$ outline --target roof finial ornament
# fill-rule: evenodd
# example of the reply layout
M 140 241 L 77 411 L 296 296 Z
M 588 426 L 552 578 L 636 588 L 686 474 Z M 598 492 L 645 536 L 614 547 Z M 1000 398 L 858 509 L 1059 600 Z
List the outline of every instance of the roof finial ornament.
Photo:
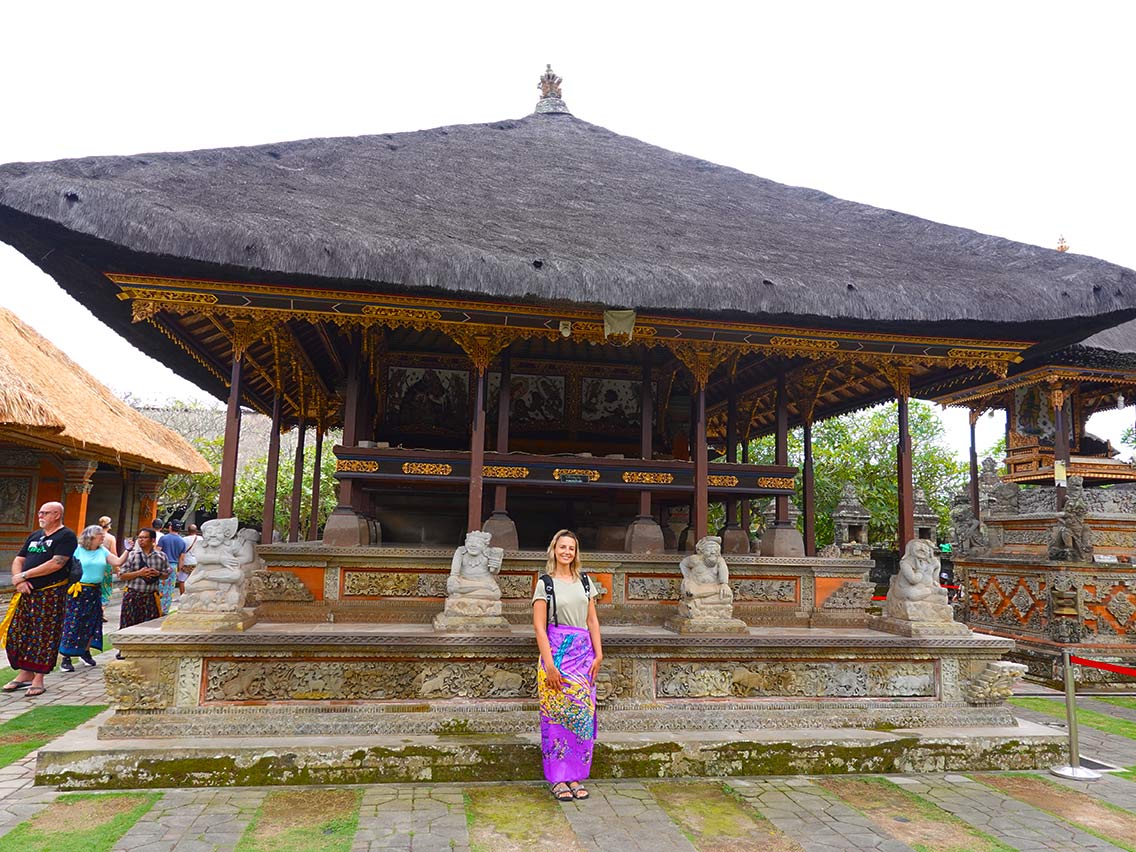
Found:
M 1059 252 L 1063 253 L 1068 251 L 1070 246 L 1063 235 L 1060 235 L 1058 243 L 1056 249 Z
M 571 114 L 561 97 L 561 88 L 562 78 L 554 73 L 549 63 L 545 72 L 540 78 L 538 86 L 541 92 L 541 97 L 535 109 L 535 113 L 554 113 Z

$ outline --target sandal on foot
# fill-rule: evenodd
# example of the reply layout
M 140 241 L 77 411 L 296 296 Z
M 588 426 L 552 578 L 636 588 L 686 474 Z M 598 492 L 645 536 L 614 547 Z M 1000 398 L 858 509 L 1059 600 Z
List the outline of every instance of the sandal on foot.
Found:
M 559 782 L 551 786 L 551 792 L 554 798 L 558 801 L 565 802 L 573 800 L 574 795 L 568 785 L 563 782 Z
M 27 691 L 25 694 L 25 698 L 34 698 L 44 694 L 46 691 L 46 687 L 32 686 Z
M 590 794 L 579 782 L 569 782 L 567 786 L 575 799 L 582 800 L 589 798 Z
M 13 681 L 2 687 L 2 691 L 6 693 L 12 693 L 22 689 L 28 688 L 30 685 L 30 681 Z

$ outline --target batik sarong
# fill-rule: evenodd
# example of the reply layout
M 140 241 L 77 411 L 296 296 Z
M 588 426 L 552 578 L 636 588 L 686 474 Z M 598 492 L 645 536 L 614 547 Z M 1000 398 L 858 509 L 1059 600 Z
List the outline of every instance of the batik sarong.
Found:
M 52 586 L 20 595 L 15 603 L 6 638 L 5 648 L 11 668 L 45 674 L 54 670 L 57 660 L 65 607 L 65 583 L 59 583 Z
M 550 784 L 584 780 L 589 776 L 596 733 L 596 686 L 589 676 L 589 669 L 595 657 L 588 629 L 563 626 L 548 625 L 548 636 L 554 662 L 562 677 L 562 687 L 557 691 L 548 685 L 543 660 L 538 667 L 538 678 L 543 766 L 545 778 Z
M 160 617 L 159 601 L 160 596 L 158 591 L 144 591 L 127 588 L 124 593 L 120 611 L 120 630 L 135 625 Z
M 68 594 L 66 598 L 66 606 L 59 652 L 66 656 L 78 656 L 88 653 L 90 648 L 103 649 L 103 641 L 101 591 L 101 584 L 81 584 L 77 595 Z
M 108 568 L 104 574 L 104 578 L 101 585 L 101 601 L 103 605 L 108 604 L 113 592 L 113 582 L 114 576 L 111 569 Z
M 172 604 L 173 594 L 176 588 L 176 569 L 171 565 L 170 570 L 166 576 L 159 579 L 160 603 L 160 614 L 164 616 L 169 614 Z

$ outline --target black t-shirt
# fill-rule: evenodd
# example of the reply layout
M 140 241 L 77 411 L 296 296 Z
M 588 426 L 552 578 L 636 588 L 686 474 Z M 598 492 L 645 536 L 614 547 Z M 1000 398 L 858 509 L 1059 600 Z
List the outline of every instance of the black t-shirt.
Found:
M 67 527 L 63 527 L 48 535 L 42 530 L 37 530 L 28 537 L 18 555 L 25 558 L 23 570 L 27 571 L 51 561 L 55 556 L 64 556 L 71 558 L 78 546 L 77 535 Z M 62 567 L 52 573 L 31 577 L 27 579 L 34 589 L 40 589 L 68 579 L 69 564 L 65 562 Z

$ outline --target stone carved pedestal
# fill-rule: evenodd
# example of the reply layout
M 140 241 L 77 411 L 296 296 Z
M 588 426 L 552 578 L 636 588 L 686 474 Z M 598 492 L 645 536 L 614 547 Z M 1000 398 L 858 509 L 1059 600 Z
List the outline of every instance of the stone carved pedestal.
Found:
M 728 568 L 721 554 L 721 539 L 716 536 L 706 536 L 697 543 L 695 553 L 679 562 L 683 578 L 680 590 L 677 616 L 666 620 L 664 627 L 682 634 L 729 633 L 743 633 L 748 631 L 747 623 L 733 617 L 733 593 L 729 585 Z
M 483 531 L 472 531 L 466 535 L 465 544 L 457 548 L 452 559 L 450 576 L 447 581 L 447 596 L 443 612 L 436 615 L 433 620 L 434 630 L 460 632 L 507 631 L 511 628 L 502 613 L 501 592 L 495 575 L 500 569 L 504 553 L 503 548 L 488 546 L 492 535 Z

